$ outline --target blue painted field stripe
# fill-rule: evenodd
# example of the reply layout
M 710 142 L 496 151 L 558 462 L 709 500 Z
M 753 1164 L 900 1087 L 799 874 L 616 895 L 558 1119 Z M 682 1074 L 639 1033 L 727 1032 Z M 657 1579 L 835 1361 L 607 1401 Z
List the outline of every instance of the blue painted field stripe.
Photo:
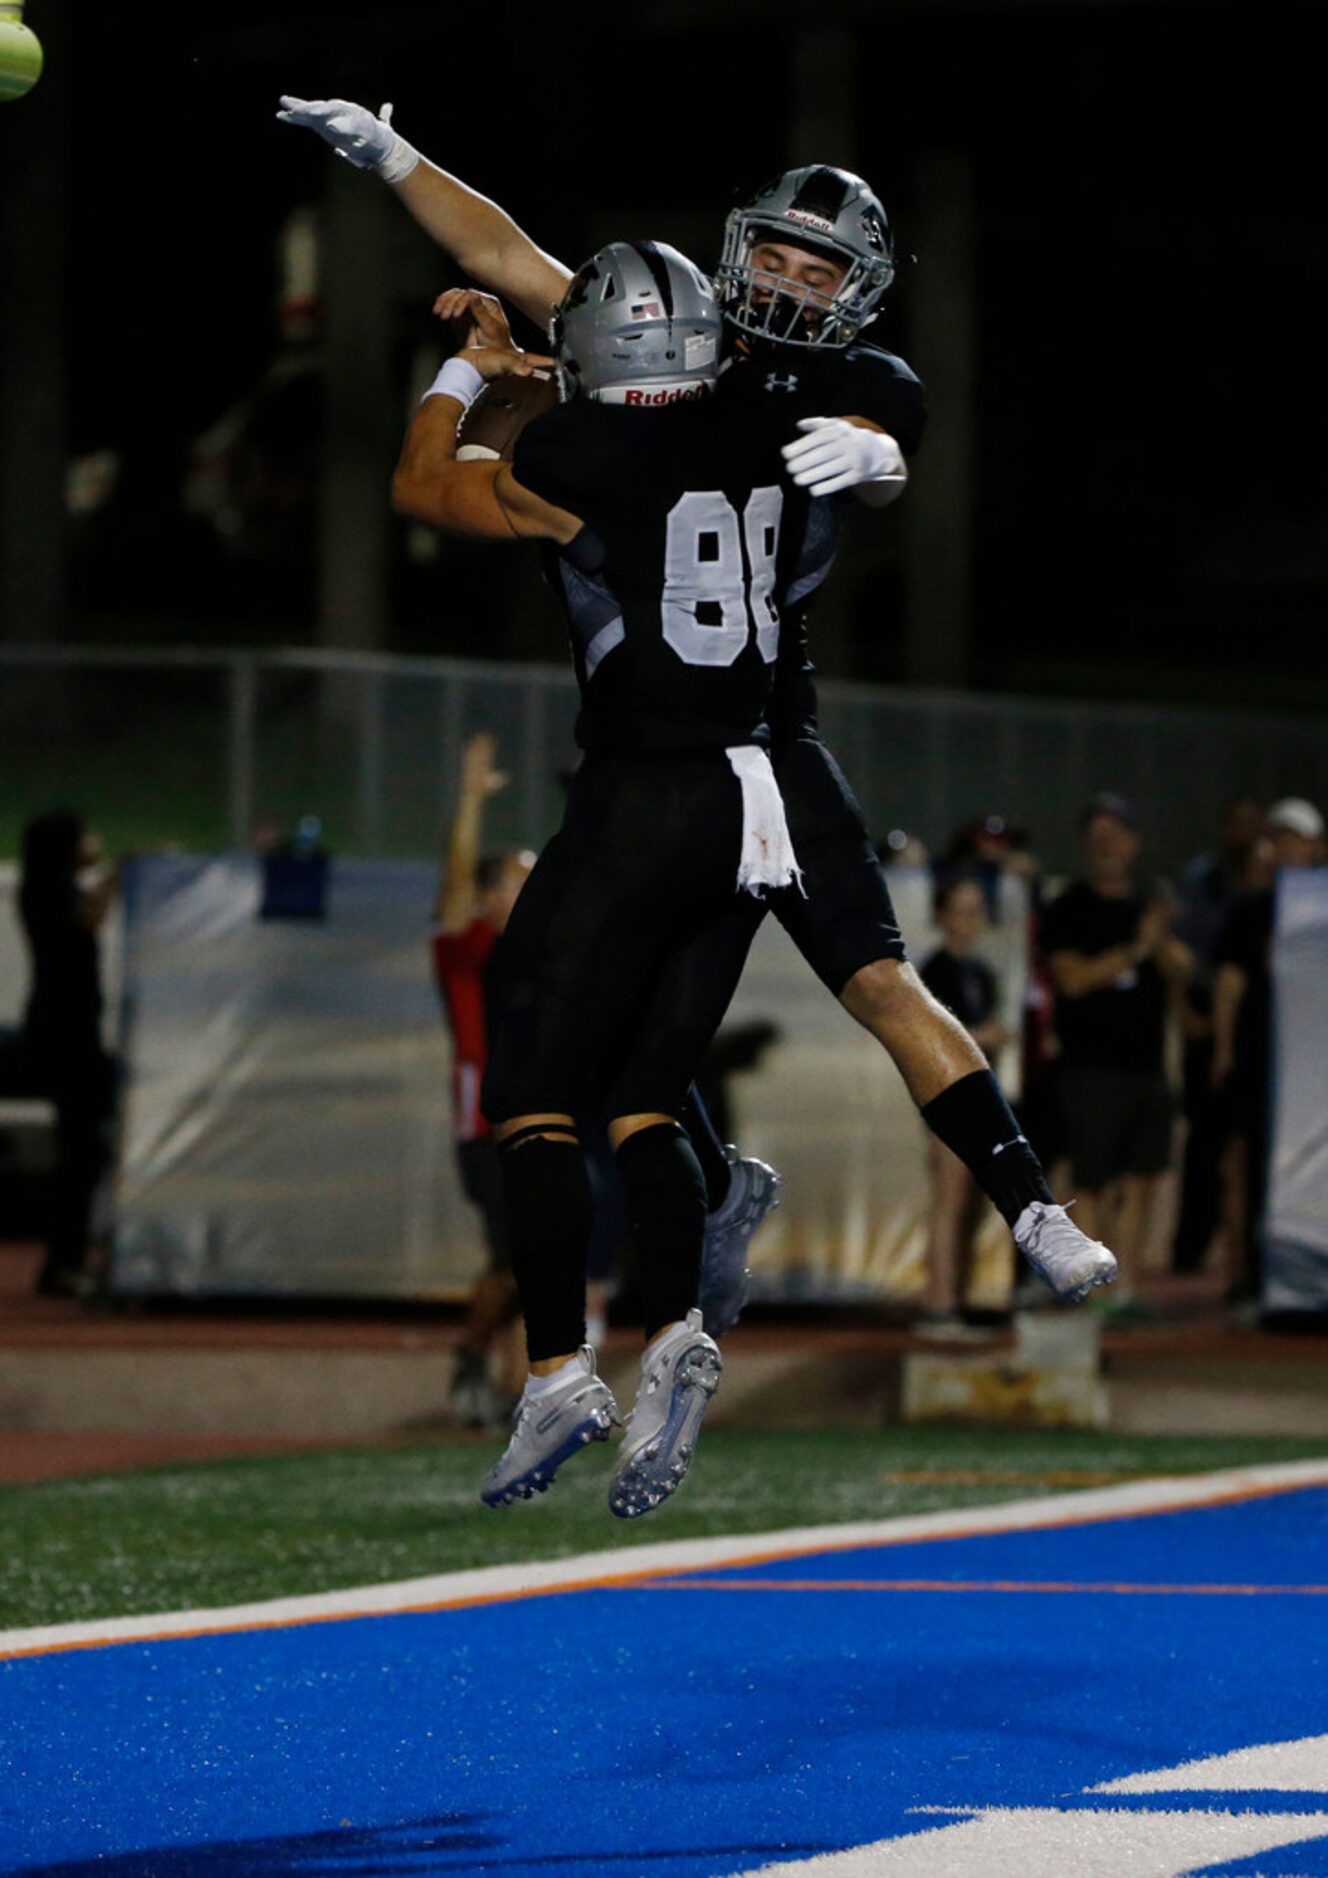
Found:
M 1259 1743 L 1328 1735 L 1328 1604 L 1274 1587 L 1323 1555 L 1326 1493 L 1321 1488 L 1180 1513 L 806 1554 L 760 1570 L 786 1588 L 858 1578 L 876 1588 L 906 1572 L 944 1587 L 891 1601 L 839 1592 L 814 1599 L 731 1596 L 752 1566 L 681 1573 L 685 1599 L 647 1582 L 396 1615 L 38 1656 L 0 1664 L 0 1868 L 21 1878 L 267 1878 L 293 1873 L 493 1874 L 501 1878 L 714 1878 L 902 1836 L 989 1808 L 1072 1809 L 1090 1842 L 1109 1812 L 1232 1804 L 1222 1793 L 1188 1800 L 1091 1795 L 1094 1785 Z M 1095 1596 L 1098 1581 L 1211 1585 L 1215 1560 L 1262 1596 Z M 1035 1576 L 1072 1585 L 1082 1596 L 991 1598 L 957 1586 Z M 1265 1857 L 1259 1871 L 1318 1873 L 1314 1852 L 1298 1865 Z

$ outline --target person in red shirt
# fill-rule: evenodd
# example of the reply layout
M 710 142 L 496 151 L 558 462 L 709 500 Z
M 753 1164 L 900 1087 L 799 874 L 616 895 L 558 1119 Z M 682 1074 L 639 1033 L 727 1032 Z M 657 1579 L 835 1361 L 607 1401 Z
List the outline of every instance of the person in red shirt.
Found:
M 489 957 L 533 865 L 533 855 L 518 851 L 481 853 L 484 805 L 508 780 L 495 766 L 496 740 L 486 732 L 470 739 L 463 754 L 460 796 L 441 875 L 431 945 L 434 973 L 453 1043 L 453 1114 L 457 1159 L 463 1189 L 482 1214 L 490 1264 L 475 1286 L 462 1336 L 451 1393 L 454 1406 L 468 1426 L 486 1426 L 496 1418 L 496 1408 L 488 1381 L 488 1356 L 495 1339 L 516 1312 L 516 1296 L 506 1241 L 497 1157 L 490 1129 L 480 1109 L 480 1091 L 487 1055 L 485 975 Z

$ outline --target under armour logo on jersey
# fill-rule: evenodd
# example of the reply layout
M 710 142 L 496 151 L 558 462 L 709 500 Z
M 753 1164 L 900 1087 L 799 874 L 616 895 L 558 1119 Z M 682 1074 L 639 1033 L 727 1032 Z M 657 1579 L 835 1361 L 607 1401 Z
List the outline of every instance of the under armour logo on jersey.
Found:
M 765 388 L 768 392 L 781 391 L 791 393 L 797 389 L 799 381 L 798 376 L 792 373 L 784 374 L 770 372 L 766 375 Z

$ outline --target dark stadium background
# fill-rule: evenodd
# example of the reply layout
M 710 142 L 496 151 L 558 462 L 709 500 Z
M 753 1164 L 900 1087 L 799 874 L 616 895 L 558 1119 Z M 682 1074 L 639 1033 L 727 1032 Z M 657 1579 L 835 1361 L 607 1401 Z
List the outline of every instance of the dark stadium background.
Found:
M 918 515 L 860 531 L 821 628 L 822 666 L 850 676 L 1036 692 L 1303 709 L 1328 697 L 1321 632 L 1328 551 L 1321 428 L 1323 219 L 1316 146 L 1321 118 L 1316 6 L 931 0 L 897 4 L 597 6 L 493 10 L 399 3 L 178 6 L 167 16 L 54 0 L 30 0 L 27 18 L 46 43 L 49 67 L 36 93 L 0 113 L 4 251 L 0 401 L 3 635 L 10 639 L 304 643 L 319 637 L 313 518 L 306 515 L 271 556 L 236 561 L 179 513 L 187 445 L 254 385 L 273 361 L 276 237 L 289 210 L 327 194 L 335 159 L 312 135 L 273 122 L 278 93 L 395 101 L 397 126 L 419 147 L 505 203 L 548 249 L 572 262 L 611 234 L 661 233 L 714 262 L 723 211 L 735 193 L 788 163 L 795 123 L 876 183 L 917 266 L 902 268 L 881 333 L 928 378 L 936 429 L 918 468 Z M 525 564 L 453 547 L 424 569 L 408 562 L 393 524 L 392 586 L 379 641 L 395 649 L 558 657 L 556 630 Z M 452 278 L 398 210 L 392 241 L 392 374 L 384 479 L 405 414 L 404 360 L 428 327 L 427 291 Z M 110 448 L 123 454 L 118 490 L 94 524 L 72 535 L 58 498 L 63 456 Z M 286 424 L 306 473 L 319 450 L 317 389 Z M 938 333 L 950 269 L 959 284 L 948 305 L 973 336 Z

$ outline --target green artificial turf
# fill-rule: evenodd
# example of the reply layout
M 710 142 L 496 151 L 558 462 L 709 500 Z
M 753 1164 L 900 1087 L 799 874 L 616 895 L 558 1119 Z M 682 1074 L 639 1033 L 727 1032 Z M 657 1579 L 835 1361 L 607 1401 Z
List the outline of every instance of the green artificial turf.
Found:
M 883 1431 L 715 1432 L 705 1440 L 692 1475 L 676 1499 L 645 1520 L 624 1525 L 609 1516 L 604 1502 L 612 1450 L 592 1449 L 568 1466 L 546 1498 L 497 1513 L 479 1506 L 475 1492 L 498 1442 L 458 1440 L 424 1446 L 329 1452 L 164 1468 L 0 1489 L 0 1628 L 213 1606 L 335 1589 L 502 1562 L 556 1557 L 654 1541 L 885 1517 L 1048 1494 L 1156 1474 L 1192 1472 L 1322 1454 L 1322 1440 L 1142 1437 L 1066 1432 L 894 1429 Z

